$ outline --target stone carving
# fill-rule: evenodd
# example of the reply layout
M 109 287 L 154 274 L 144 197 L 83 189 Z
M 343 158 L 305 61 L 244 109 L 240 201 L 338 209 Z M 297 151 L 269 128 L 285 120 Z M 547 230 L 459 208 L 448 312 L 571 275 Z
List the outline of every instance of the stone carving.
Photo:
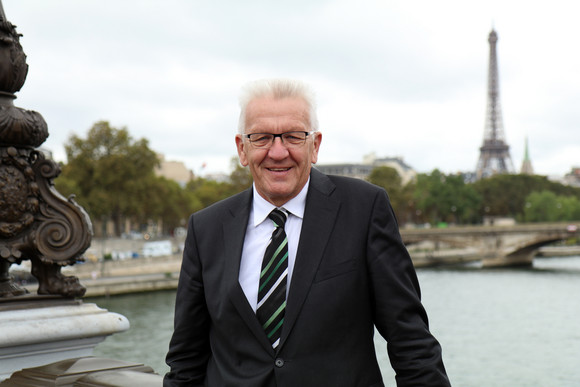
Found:
M 20 90 L 24 83 L 27 75 L 28 67 L 26 63 L 26 58 L 18 38 L 23 35 L 16 33 L 16 27 L 6 20 L 2 6 L 0 3 L 0 44 L 2 48 L 0 51 L 0 90 L 10 93 L 16 92 Z
M 42 116 L 38 112 L 22 109 L 14 106 L 7 102 L 7 105 L 0 105 L 0 138 L 2 143 L 20 146 L 32 146 L 36 147 L 41 145 L 48 137 L 48 130 L 47 125 Z M 10 95 L 1 97 L 10 99 Z
M 92 225 L 86 212 L 74 201 L 74 197 L 66 199 L 55 189 L 53 180 L 60 174 L 60 166 L 35 148 L 41 145 L 48 136 L 47 124 L 39 113 L 13 106 L 14 95 L 23 85 L 29 68 L 14 25 L 7 21 L 0 1 L 0 297 L 11 297 L 25 294 L 26 290 L 11 282 L 9 269 L 12 264 L 18 264 L 25 260 L 31 260 L 32 273 L 39 281 L 38 294 L 50 294 L 68 297 L 82 297 L 86 291 L 76 277 L 65 276 L 60 272 L 63 266 L 75 264 L 90 245 L 92 234 Z

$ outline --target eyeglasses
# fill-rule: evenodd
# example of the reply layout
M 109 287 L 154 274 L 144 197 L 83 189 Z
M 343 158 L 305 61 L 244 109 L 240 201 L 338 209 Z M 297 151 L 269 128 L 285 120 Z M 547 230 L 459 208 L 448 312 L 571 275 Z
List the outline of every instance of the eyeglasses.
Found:
M 314 132 L 298 131 L 291 131 L 287 132 L 278 134 L 266 133 L 258 133 L 244 134 L 244 137 L 248 138 L 248 139 L 253 146 L 257 148 L 268 148 L 272 146 L 275 140 L 275 138 L 279 137 L 284 145 L 289 148 L 294 147 L 298 147 L 304 144 L 308 136 Z

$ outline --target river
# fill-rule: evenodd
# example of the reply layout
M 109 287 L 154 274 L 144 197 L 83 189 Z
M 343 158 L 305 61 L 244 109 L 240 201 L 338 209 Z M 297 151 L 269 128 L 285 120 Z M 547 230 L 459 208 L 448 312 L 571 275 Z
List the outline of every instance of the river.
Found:
M 429 315 L 431 330 L 441 343 L 446 367 L 453 386 L 468 387 L 492 386 L 497 387 L 580 387 L 580 256 L 556 258 L 536 258 L 532 268 L 504 269 L 482 269 L 475 266 L 418 270 L 424 303 Z M 131 322 L 131 330 L 110 337 L 95 349 L 94 356 L 108 357 L 147 364 L 154 368 L 157 373 L 164 374 L 168 369 L 163 361 L 172 331 L 175 291 L 164 291 L 105 298 L 89 298 L 84 302 L 94 302 L 103 308 L 125 315 Z M 386 386 L 395 386 L 394 374 L 389 364 L 383 339 L 377 336 L 376 344 Z

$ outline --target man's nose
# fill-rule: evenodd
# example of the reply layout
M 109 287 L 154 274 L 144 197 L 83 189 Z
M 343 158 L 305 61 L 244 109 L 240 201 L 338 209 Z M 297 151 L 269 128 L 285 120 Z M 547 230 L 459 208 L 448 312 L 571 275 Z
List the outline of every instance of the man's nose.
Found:
M 275 137 L 272 145 L 269 150 L 269 157 L 276 159 L 282 159 L 288 156 L 288 150 L 287 148 L 283 143 L 281 138 L 279 137 Z

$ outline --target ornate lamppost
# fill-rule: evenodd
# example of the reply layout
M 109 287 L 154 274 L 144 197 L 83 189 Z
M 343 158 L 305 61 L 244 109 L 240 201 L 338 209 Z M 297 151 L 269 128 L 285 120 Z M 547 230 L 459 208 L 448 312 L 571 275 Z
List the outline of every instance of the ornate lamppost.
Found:
M 66 199 L 55 188 L 52 180 L 60 174 L 60 166 L 37 149 L 49 137 L 47 124 L 41 115 L 37 112 L 16 107 L 13 102 L 26 79 L 28 68 L 25 55 L 19 41 L 21 35 L 17 33 L 16 27 L 7 20 L 0 0 L 0 299 L 26 294 L 26 290 L 13 283 L 9 271 L 10 266 L 26 260 L 31 260 L 32 273 L 39 281 L 38 294 L 51 294 L 69 297 L 81 297 L 86 291 L 76 277 L 64 276 L 61 272 L 62 266 L 71 265 L 82 259 L 82 255 L 90 245 L 92 234 L 92 226 L 88 215 L 72 198 Z

